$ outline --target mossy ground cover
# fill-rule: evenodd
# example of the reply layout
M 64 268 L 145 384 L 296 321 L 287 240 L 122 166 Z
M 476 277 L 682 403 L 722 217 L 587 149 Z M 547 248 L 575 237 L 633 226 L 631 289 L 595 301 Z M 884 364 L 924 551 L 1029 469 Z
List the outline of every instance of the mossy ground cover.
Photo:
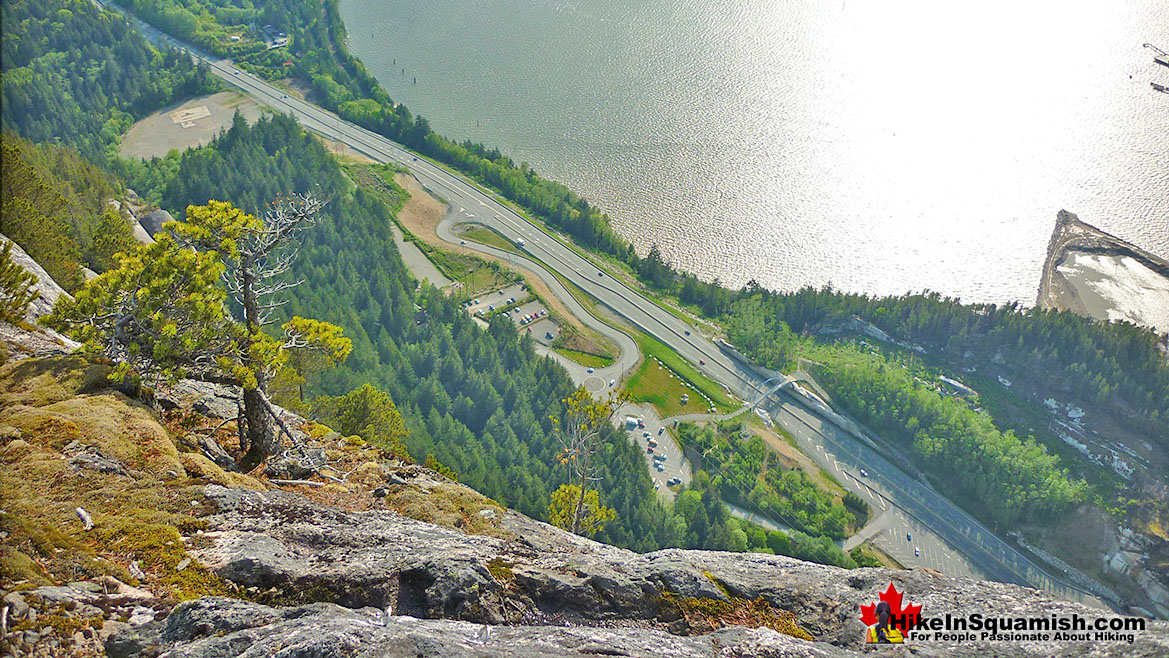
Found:
M 193 562 L 182 571 L 175 568 L 187 557 L 184 539 L 206 526 L 201 516 L 209 512 L 201 494 L 201 485 L 212 482 L 238 486 L 264 487 L 259 481 L 237 474 L 228 474 L 198 454 L 188 459 L 148 407 L 111 387 L 106 366 L 76 356 L 19 361 L 0 367 L 0 493 L 4 512 L 0 525 L 10 535 L 0 550 L 0 587 L 7 588 L 20 581 L 41 585 L 110 575 L 132 584 L 140 584 L 127 569 L 135 560 L 158 592 L 180 599 L 232 591 L 223 581 Z M 124 466 L 123 472 L 105 472 L 71 464 L 70 456 L 84 451 L 95 452 Z M 87 532 L 75 509 L 80 507 L 91 515 L 95 526 Z M 184 464 L 199 465 L 194 474 Z
M 112 387 L 108 366 L 77 356 L 22 360 L 0 366 L 0 528 L 9 534 L 0 548 L 0 588 L 35 587 L 110 575 L 132 585 L 147 585 L 158 595 L 178 600 L 210 595 L 244 597 L 248 594 L 204 568 L 186 552 L 210 542 L 200 533 L 208 527 L 205 517 L 214 511 L 202 492 L 206 484 L 263 489 L 269 487 L 263 480 L 224 470 L 194 450 L 192 434 L 210 431 L 229 453 L 240 453 L 233 422 L 218 428 L 219 422 L 190 412 L 172 411 L 161 416 L 152 408 Z M 354 510 L 389 507 L 406 516 L 471 533 L 509 538 L 500 525 L 506 508 L 468 488 L 431 476 L 426 493 L 415 486 L 390 486 L 384 498 L 374 497 L 372 490 L 386 483 L 385 465 L 422 470 L 357 437 L 343 437 L 321 425 L 309 425 L 310 437 L 325 447 L 331 466 L 321 471 L 345 482 L 295 489 L 314 501 Z M 78 452 L 96 453 L 125 467 L 109 473 L 70 462 Z M 94 527 L 87 532 L 75 509 L 82 508 L 93 518 Z M 134 579 L 129 568 L 132 563 L 143 570 L 145 580 Z

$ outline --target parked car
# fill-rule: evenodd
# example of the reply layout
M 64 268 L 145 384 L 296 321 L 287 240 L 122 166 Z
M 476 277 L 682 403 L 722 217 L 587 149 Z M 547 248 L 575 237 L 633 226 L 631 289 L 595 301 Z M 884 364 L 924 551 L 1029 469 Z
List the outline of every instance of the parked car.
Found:
M 654 452 L 654 448 L 651 446 L 649 447 L 647 447 L 647 452 L 648 454 L 652 454 Z
M 664 427 L 660 427 L 662 428 L 659 428 L 658 433 L 659 436 L 664 433 Z
M 639 418 L 637 422 L 638 426 L 638 427 L 643 429 L 645 428 L 645 424 L 644 419 Z
M 920 556 L 920 552 L 919 547 L 915 546 L 914 548 L 915 556 Z
M 907 538 L 907 542 L 911 541 L 911 535 L 908 531 L 906 537 Z

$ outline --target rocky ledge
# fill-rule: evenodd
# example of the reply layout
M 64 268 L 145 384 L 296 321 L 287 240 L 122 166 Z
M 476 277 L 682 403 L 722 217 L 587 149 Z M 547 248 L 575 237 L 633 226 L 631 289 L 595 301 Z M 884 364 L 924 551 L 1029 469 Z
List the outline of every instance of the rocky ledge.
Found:
M 988 616 L 1096 615 L 1100 612 L 1012 585 L 951 578 L 928 570 L 840 569 L 779 556 L 670 549 L 642 555 L 580 538 L 513 512 L 488 507 L 478 511 L 488 534 L 471 534 L 409 518 L 386 508 L 352 511 L 320 504 L 288 491 L 254 491 L 211 485 L 203 491 L 217 511 L 207 518 L 209 527 L 188 541 L 188 550 L 200 564 L 237 588 L 244 600 L 210 597 L 180 603 L 167 616 L 114 633 L 105 646 L 114 657 L 179 656 L 491 656 L 851 656 L 864 652 L 859 606 L 874 601 L 891 582 L 930 617 L 978 612 Z M 918 643 L 912 648 L 918 656 L 1161 656 L 1169 654 L 1169 622 L 1151 622 L 1131 643 Z M 415 488 L 423 495 L 439 496 L 452 485 L 419 468 L 412 480 L 401 478 L 388 488 Z

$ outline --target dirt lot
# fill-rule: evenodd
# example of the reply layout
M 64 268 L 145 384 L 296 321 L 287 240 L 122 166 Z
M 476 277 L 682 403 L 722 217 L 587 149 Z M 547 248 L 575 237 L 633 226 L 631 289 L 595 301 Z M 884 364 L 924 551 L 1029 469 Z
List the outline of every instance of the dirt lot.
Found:
M 183 150 L 208 143 L 222 130 L 230 127 L 233 116 L 237 110 L 252 124 L 262 115 L 262 108 L 252 100 L 236 92 L 228 91 L 193 99 L 177 105 L 172 105 L 146 117 L 133 125 L 123 137 L 120 152 L 122 156 L 146 159 L 163 156 L 172 149 Z

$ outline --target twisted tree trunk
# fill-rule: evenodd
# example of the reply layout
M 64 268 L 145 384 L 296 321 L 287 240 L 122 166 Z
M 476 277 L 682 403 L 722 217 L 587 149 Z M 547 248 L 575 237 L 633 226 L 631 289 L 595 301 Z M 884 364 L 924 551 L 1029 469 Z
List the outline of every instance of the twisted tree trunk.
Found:
M 257 389 L 243 389 L 244 416 L 247 428 L 248 450 L 241 463 L 243 471 L 249 471 L 269 456 L 276 453 L 280 447 L 278 436 L 274 429 L 272 419 L 264 402 L 262 392 Z

